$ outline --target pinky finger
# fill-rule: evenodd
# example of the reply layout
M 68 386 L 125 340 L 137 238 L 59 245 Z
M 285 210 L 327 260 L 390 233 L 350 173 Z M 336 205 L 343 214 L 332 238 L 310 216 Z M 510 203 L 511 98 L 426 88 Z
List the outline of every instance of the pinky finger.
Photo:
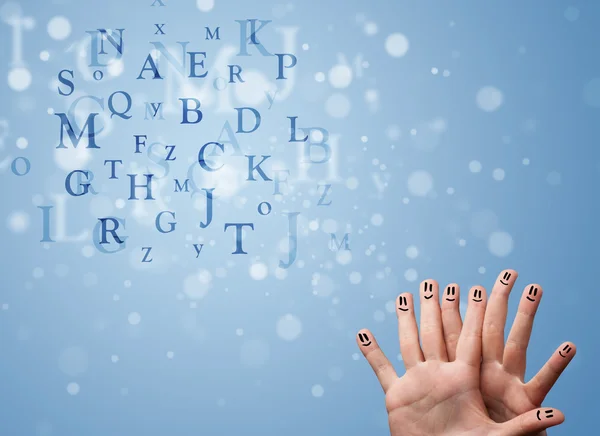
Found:
M 563 423 L 565 418 L 562 412 L 556 409 L 550 408 L 539 408 L 528 412 L 500 425 L 502 436 L 521 436 L 538 433 L 546 429 Z
M 534 403 L 539 404 L 543 401 L 546 396 L 558 379 L 564 370 L 573 358 L 576 352 L 576 348 L 574 344 L 570 342 L 566 342 L 561 345 L 533 379 L 526 384 L 526 388 L 530 397 Z
M 398 377 L 393 367 L 378 345 L 372 333 L 366 329 L 361 329 L 357 335 L 357 342 L 363 354 L 371 366 L 377 377 L 385 393 Z

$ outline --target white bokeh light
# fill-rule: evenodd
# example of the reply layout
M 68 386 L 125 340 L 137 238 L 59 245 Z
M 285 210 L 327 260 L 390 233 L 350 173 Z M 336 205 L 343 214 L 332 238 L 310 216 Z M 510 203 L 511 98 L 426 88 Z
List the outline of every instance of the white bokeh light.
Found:
M 504 98 L 502 92 L 498 89 L 492 86 L 484 86 L 477 92 L 476 99 L 477 106 L 482 110 L 486 112 L 491 112 L 495 111 L 502 105 Z
M 69 21 L 66 17 L 60 16 L 55 16 L 48 22 L 47 29 L 48 33 L 52 39 L 59 40 L 63 40 L 69 37 L 71 33 L 71 25 Z
M 66 389 L 69 394 L 73 396 L 77 395 L 80 391 L 80 387 L 78 383 L 72 382 L 67 385 Z
M 418 274 L 416 270 L 412 268 L 410 268 L 406 270 L 404 274 L 405 279 L 409 282 L 413 282 L 417 280 L 418 276 Z
M 505 172 L 504 170 L 500 168 L 496 168 L 495 170 L 494 168 L 492 175 L 495 181 L 503 181 L 505 177 Z
M 334 118 L 344 118 L 348 116 L 350 112 L 351 108 L 351 104 L 349 99 L 345 95 L 337 93 L 332 95 L 326 100 L 325 105 L 325 109 L 328 115 Z
M 326 233 L 330 234 L 332 233 L 336 233 L 338 227 L 337 222 L 333 219 L 328 219 L 324 220 L 321 226 L 322 230 Z
M 27 68 L 23 67 L 18 67 L 10 70 L 8 74 L 8 86 L 15 91 L 20 92 L 28 89 L 32 82 L 32 77 L 31 73 Z
M 247 174 L 231 165 L 225 165 L 217 171 L 211 172 L 205 172 L 204 177 L 204 182 L 202 186 L 211 186 L 215 187 L 214 196 L 229 198 L 237 194 L 242 187 L 246 179 Z M 257 158 L 254 164 L 257 164 L 261 161 Z M 206 203 L 204 200 L 202 204 Z
M 273 86 L 263 74 L 257 71 L 252 70 L 248 71 L 244 71 L 241 76 L 245 82 L 236 83 L 235 92 L 238 99 L 244 104 L 256 106 L 263 102 L 266 98 L 265 90 L 273 89 Z M 273 95 L 274 91 L 270 94 Z
M 302 324 L 299 319 L 295 316 L 291 314 L 286 314 L 280 318 L 277 322 L 276 329 L 277 335 L 282 339 L 288 341 L 292 341 L 298 338 L 302 331 Z
M 358 284 L 362 281 L 362 276 L 360 272 L 355 271 L 350 273 L 349 278 L 350 283 L 353 284 L 357 285 Z
M 407 38 L 403 34 L 399 33 L 393 33 L 386 38 L 385 45 L 386 52 L 393 57 L 400 57 L 404 56 L 407 52 L 409 48 L 409 42 Z
M 109 63 L 107 69 L 108 72 L 111 76 L 116 77 L 120 76 L 124 71 L 124 63 L 122 59 L 112 59 Z
M 214 8 L 215 2 L 214 0 L 197 0 L 196 3 L 198 9 L 203 12 L 208 12 L 212 10 Z
M 30 223 L 30 219 L 28 214 L 24 212 L 20 211 L 15 211 L 10 214 L 7 219 L 7 226 L 12 232 L 17 233 L 21 233 L 25 232 L 28 228 Z
M 352 69 L 348 66 L 343 64 L 339 64 L 330 69 L 328 75 L 328 79 L 331 85 L 335 88 L 341 89 L 346 88 L 351 84 L 353 76 Z
M 24 137 L 20 137 L 16 140 L 16 144 L 17 148 L 21 149 L 25 149 L 27 148 L 29 144 L 27 139 Z
M 200 299 L 204 297 L 209 291 L 213 287 L 212 278 L 212 274 L 207 269 L 201 269 L 198 273 L 187 276 L 184 280 L 184 292 L 188 298 L 193 299 Z
M 268 269 L 267 265 L 261 262 L 257 262 L 252 264 L 249 268 L 249 273 L 252 279 L 257 280 L 264 280 L 268 275 Z
M 329 276 L 319 273 L 315 273 L 312 278 L 313 294 L 314 294 L 320 297 L 327 297 L 331 295 L 335 290 L 336 286 L 334 281 Z
M 321 385 L 317 384 L 313 386 L 312 385 L 311 392 L 313 397 L 318 398 L 322 397 L 324 394 L 324 389 Z
M 359 184 L 359 182 L 357 178 L 352 176 L 346 180 L 346 187 L 351 190 L 354 190 L 358 188 Z
M 481 172 L 482 168 L 482 164 L 478 161 L 477 160 L 473 160 L 469 162 L 469 168 L 470 172 L 474 173 L 478 173 Z
M 72 171 L 86 167 L 88 163 L 92 158 L 91 150 L 87 148 L 88 142 L 87 136 L 83 135 L 77 147 L 78 148 L 73 147 L 68 139 L 65 140 L 65 146 L 68 148 L 54 148 L 54 159 L 57 166 L 65 171 Z
M 129 324 L 134 325 L 138 325 L 141 321 L 141 315 L 137 312 L 131 312 L 128 316 L 128 320 Z
M 341 265 L 348 265 L 352 260 L 352 251 L 348 250 L 339 250 L 336 254 L 336 261 Z
M 408 189 L 411 194 L 415 196 L 426 196 L 432 190 L 433 186 L 433 178 L 430 173 L 420 170 L 414 172 L 409 176 L 408 181 Z
M 383 216 L 381 214 L 377 213 L 372 215 L 371 220 L 370 220 L 372 225 L 376 226 L 380 226 L 383 224 L 384 220 Z
M 419 253 L 419 251 L 417 247 L 413 245 L 410 246 L 406 248 L 406 256 L 410 259 L 414 259 L 418 257 Z
M 494 255 L 498 257 L 505 257 L 509 255 L 513 250 L 514 246 L 513 238 L 509 233 L 502 231 L 496 231 L 491 234 L 488 240 L 488 248 L 490 252 Z

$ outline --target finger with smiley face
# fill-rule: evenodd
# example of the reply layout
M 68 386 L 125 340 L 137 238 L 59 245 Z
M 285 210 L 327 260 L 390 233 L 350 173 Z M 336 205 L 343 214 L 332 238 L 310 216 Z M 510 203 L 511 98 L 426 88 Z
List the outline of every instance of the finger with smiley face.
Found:
M 526 385 L 529 398 L 536 404 L 541 404 L 564 370 L 576 354 L 576 348 L 574 344 L 570 342 L 562 343 L 541 369 Z
M 393 367 L 379 346 L 372 333 L 366 329 L 361 329 L 357 335 L 357 342 L 363 354 L 373 369 L 385 393 L 398 377 Z
M 442 322 L 439 300 L 439 286 L 436 280 L 429 279 L 422 282 L 420 288 L 421 303 L 420 314 L 420 333 L 423 353 L 426 360 L 438 360 L 447 361 L 447 356 L 446 347 L 444 342 Z
M 537 434 L 551 427 L 561 424 L 565 419 L 564 415 L 560 410 L 553 408 L 541 408 L 532 410 L 508 421 L 499 426 L 501 430 L 500 434 L 507 436 L 513 436 L 527 434 Z
M 486 310 L 484 321 L 483 336 L 483 360 L 501 362 L 504 348 L 504 327 L 506 323 L 508 308 L 508 301 L 510 293 L 518 276 L 517 270 L 509 269 L 504 269 L 498 276 L 493 286 L 492 290 Z
M 456 348 L 462 327 L 462 321 L 459 308 L 460 306 L 460 288 L 458 284 L 453 283 L 448 285 L 443 293 L 442 298 L 441 310 L 442 318 L 443 331 L 448 359 L 450 361 L 454 361 L 456 354 Z
M 398 303 L 398 310 L 402 312 L 406 312 L 410 310 L 410 306 L 408 304 L 408 298 L 404 295 L 400 295 L 398 298 L 397 305 Z
M 540 303 L 543 293 L 541 286 L 537 284 L 530 284 L 525 287 L 519 305 L 518 311 L 509 334 L 505 348 L 503 358 L 504 365 L 508 372 L 523 378 L 525 372 L 526 362 L 526 352 L 533 327 L 534 318 Z
M 413 297 L 411 293 L 402 293 L 397 300 L 396 311 L 398 319 L 399 339 L 402 358 L 405 366 L 407 370 L 419 363 L 424 361 L 423 353 L 420 346 L 419 339 L 419 333 L 417 327 L 414 309 Z
M 481 360 L 481 352 L 482 342 L 481 338 L 485 311 L 487 300 L 487 294 L 485 288 L 481 286 L 474 286 L 469 290 L 467 311 L 461 334 L 458 341 L 456 353 L 456 360 L 462 360 L 473 366 L 479 367 Z

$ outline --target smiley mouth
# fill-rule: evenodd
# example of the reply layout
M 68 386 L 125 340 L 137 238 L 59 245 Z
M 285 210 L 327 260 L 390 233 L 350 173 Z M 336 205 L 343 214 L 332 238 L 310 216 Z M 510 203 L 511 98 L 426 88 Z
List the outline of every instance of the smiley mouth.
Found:
M 500 280 L 501 283 L 506 286 L 509 284 L 504 282 L 505 281 Z
M 363 344 L 363 346 L 367 346 L 371 345 L 372 342 L 368 341 L 370 342 Z
M 564 358 L 567 356 L 563 355 L 561 351 L 559 351 L 559 355 Z
M 448 298 L 445 300 L 450 301 L 455 301 L 455 299 L 450 299 Z
M 481 302 L 482 300 L 483 299 L 476 300 L 478 299 L 473 299 L 473 301 L 477 302 Z
M 399 307 L 398 309 L 402 311 L 408 311 L 408 309 L 404 309 Z
M 429 299 L 433 297 L 432 296 L 431 294 L 428 298 L 428 296 L 424 296 L 425 299 Z
M 529 301 L 534 302 L 535 302 L 535 300 L 528 297 L 526 297 Z
M 540 415 L 540 410 L 538 410 L 536 415 L 538 420 L 542 421 L 541 420 Z

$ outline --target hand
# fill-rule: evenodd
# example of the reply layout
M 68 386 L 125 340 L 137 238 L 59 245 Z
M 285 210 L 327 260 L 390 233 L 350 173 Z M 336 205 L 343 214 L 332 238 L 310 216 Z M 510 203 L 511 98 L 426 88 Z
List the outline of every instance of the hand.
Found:
M 481 287 L 471 288 L 465 323 L 460 326 L 458 339 L 445 335 L 454 346 L 451 360 L 445 339 L 438 296 L 438 284 L 432 280 L 426 280 L 420 286 L 421 314 L 421 333 L 422 349 L 419 343 L 419 337 L 411 293 L 404 293 L 399 296 L 396 309 L 399 325 L 400 347 L 407 373 L 399 378 L 392 366 L 379 347 L 373 335 L 367 330 L 361 330 L 357 336 L 358 344 L 374 371 L 386 395 L 386 404 L 392 436 L 481 435 L 508 436 L 526 435 L 561 423 L 564 419 L 563 413 L 555 409 L 543 409 L 533 410 L 503 423 L 497 423 L 489 417 L 480 390 L 480 368 L 482 348 L 481 342 L 486 302 L 486 290 Z M 454 302 L 449 302 L 458 306 L 458 294 Z
M 481 391 L 490 417 L 497 422 L 504 422 L 540 406 L 542 402 L 563 371 L 576 353 L 576 346 L 570 342 L 562 343 L 535 377 L 525 384 L 524 377 L 526 366 L 526 353 L 532 330 L 534 318 L 543 293 L 540 285 L 534 284 L 526 286 L 521 298 L 516 317 L 506 343 L 504 345 L 504 328 L 506 323 L 509 295 L 518 276 L 515 270 L 506 270 L 501 272 L 494 285 L 486 311 L 483 326 L 483 358 L 481 372 Z

